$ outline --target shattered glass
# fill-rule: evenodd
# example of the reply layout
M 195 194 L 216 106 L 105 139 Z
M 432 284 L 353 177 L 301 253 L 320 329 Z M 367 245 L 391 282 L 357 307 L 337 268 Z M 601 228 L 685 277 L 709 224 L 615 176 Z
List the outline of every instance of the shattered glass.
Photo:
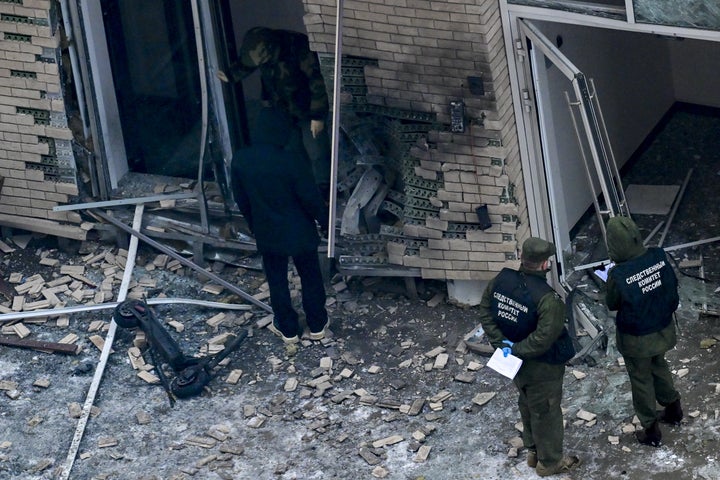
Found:
M 676 1 L 666 0 L 662 1 L 654 0 L 634 0 L 634 10 L 637 23 L 643 23 L 672 26 L 714 30 L 720 30 L 720 4 L 715 0 L 692 0 Z
M 556 0 L 508 0 L 509 4 L 532 6 L 546 8 L 609 18 L 620 20 L 626 20 L 625 0 L 606 0 L 584 1 Z

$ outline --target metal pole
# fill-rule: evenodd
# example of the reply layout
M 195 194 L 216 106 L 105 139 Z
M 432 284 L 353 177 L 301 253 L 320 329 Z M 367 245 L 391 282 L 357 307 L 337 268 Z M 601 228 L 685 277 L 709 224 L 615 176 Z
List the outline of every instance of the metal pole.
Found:
M 660 229 L 665 224 L 664 220 L 663 220 L 651 231 L 645 239 L 643 243 L 645 247 L 652 238 Z
M 343 8 L 343 0 L 337 0 L 336 7 L 336 19 L 335 48 L 334 52 L 335 58 L 333 84 L 333 99 L 332 106 L 333 110 L 332 131 L 331 159 L 330 188 L 328 231 L 328 247 L 327 258 L 334 258 L 335 252 L 335 233 L 337 190 L 338 151 L 339 143 L 340 113 L 340 94 L 342 82 L 342 30 Z
M 202 38 L 197 0 L 193 0 L 191 4 L 198 63 L 200 85 L 201 91 L 201 120 L 202 124 L 201 133 L 198 172 L 198 199 L 200 208 L 201 222 L 203 233 L 207 234 L 209 231 L 205 190 L 205 185 L 203 180 L 205 151 L 207 140 L 208 118 L 208 105 L 207 84 L 205 60 L 203 49 Z
M 142 240 L 155 248 L 177 260 L 182 264 L 208 277 L 212 280 L 230 290 L 251 303 L 271 313 L 272 313 L 272 308 L 266 304 L 258 300 L 215 274 L 204 269 L 198 265 L 186 259 L 171 249 L 157 242 L 138 231 L 127 226 L 110 215 L 106 214 L 100 210 L 90 209 L 90 211 L 130 234 Z
M 65 463 L 62 467 L 60 478 L 64 480 L 68 480 L 91 412 L 92 407 L 103 376 L 108 357 L 109 357 L 117 326 L 112 319 L 104 342 L 99 363 L 96 369 L 85 401 L 82 410 Z M 118 301 L 124 301 L 128 290 L 136 257 L 138 238 L 132 238 L 129 245 L 125 269 L 118 295 Z M 142 217 L 144 205 L 136 205 L 133 227 L 139 229 L 142 224 Z
M 708 243 L 712 243 L 720 241 L 720 236 L 709 238 L 708 239 L 700 240 L 688 243 L 663 248 L 666 252 L 671 251 L 692 247 Z
M 0 314 L 0 324 L 16 320 L 22 320 L 49 317 L 54 317 L 76 313 L 91 312 L 116 308 L 122 301 L 98 304 L 84 305 L 60 308 L 18 312 Z M 145 301 L 148 305 L 186 304 L 214 308 L 233 310 L 249 310 L 251 305 L 233 304 L 181 298 L 152 298 Z
M 662 247 L 666 236 L 670 227 L 672 221 L 680 203 L 681 203 L 684 193 L 694 169 L 690 168 L 679 192 L 674 203 L 671 211 L 662 234 L 658 242 L 658 247 Z
M 128 205 L 133 205 L 156 202 L 167 200 L 192 199 L 197 198 L 197 193 L 178 193 L 176 194 L 170 194 L 131 198 L 127 198 L 114 200 L 85 203 L 80 203 L 64 205 L 61 205 L 53 207 L 53 211 L 61 211 L 82 210 L 90 208 L 102 208 L 111 206 Z

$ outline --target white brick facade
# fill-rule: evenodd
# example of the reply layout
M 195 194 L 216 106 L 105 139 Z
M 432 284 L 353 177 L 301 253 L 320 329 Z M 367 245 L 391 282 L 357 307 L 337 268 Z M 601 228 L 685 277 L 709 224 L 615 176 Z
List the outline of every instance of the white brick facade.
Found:
M 56 27 L 53 11 L 58 6 L 50 0 L 8 0 L 0 2 L 0 176 L 3 180 L 0 192 L 0 221 L 4 225 L 79 239 L 84 238 L 84 233 L 77 225 L 81 220 L 76 212 L 53 212 L 53 207 L 68 203 L 71 197 L 78 194 L 71 142 L 72 134 L 68 127 L 59 69 L 60 55 L 60 34 Z
M 449 108 L 450 101 L 462 100 L 465 104 L 466 126 L 464 133 L 454 133 L 448 128 L 432 130 L 427 135 L 428 148 L 416 144 L 409 150 L 416 163 L 413 174 L 425 180 L 439 180 L 441 185 L 429 202 L 441 208 L 426 217 L 423 225 L 404 225 L 404 235 L 428 242 L 416 255 L 408 255 L 396 244 L 388 247 L 389 263 L 421 268 L 423 278 L 450 280 L 488 280 L 504 267 L 517 267 L 517 247 L 529 232 L 526 205 L 499 6 L 495 0 L 465 0 L 443 1 L 417 0 L 344 1 L 343 54 L 378 60 L 377 64 L 364 66 L 368 103 L 385 107 L 434 114 L 439 124 L 449 127 L 451 122 Z M 303 0 L 307 14 L 304 19 L 313 49 L 322 55 L 334 53 L 336 10 L 334 0 Z M 484 231 L 479 229 L 476 207 L 487 204 L 492 226 Z M 485 94 L 475 96 L 469 90 L 468 77 L 482 78 Z

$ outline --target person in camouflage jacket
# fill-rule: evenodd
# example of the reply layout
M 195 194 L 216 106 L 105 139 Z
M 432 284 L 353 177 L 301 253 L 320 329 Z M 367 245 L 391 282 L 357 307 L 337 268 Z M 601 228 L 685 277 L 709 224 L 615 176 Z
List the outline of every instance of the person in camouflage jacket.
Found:
M 291 139 L 291 147 L 299 147 L 301 141 L 311 162 L 316 181 L 325 196 L 329 186 L 330 164 L 330 142 L 325 124 L 329 109 L 328 95 L 316 53 L 310 50 L 308 36 L 298 32 L 260 27 L 254 27 L 245 34 L 239 53 L 239 61 L 232 66 L 230 71 L 233 82 L 241 80 L 257 70 L 261 72 L 263 99 L 272 106 L 286 112 L 302 132 L 302 139 Z

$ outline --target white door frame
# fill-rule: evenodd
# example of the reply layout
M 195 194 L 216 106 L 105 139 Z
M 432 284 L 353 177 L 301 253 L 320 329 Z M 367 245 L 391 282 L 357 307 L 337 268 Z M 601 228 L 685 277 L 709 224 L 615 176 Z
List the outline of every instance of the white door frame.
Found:
M 635 23 L 632 0 L 627 0 L 625 10 L 628 20 L 620 20 L 553 9 L 521 5 L 508 4 L 507 0 L 500 0 L 500 10 L 506 49 L 518 140 L 528 212 L 528 218 L 531 235 L 549 239 L 558 238 L 552 226 L 556 223 L 548 200 L 553 195 L 545 174 L 543 144 L 547 144 L 546 132 L 543 132 L 538 122 L 538 115 L 542 115 L 542 100 L 534 97 L 535 91 L 531 75 L 525 73 L 530 71 L 529 65 L 533 60 L 529 58 L 524 39 L 518 23 L 520 19 L 558 23 L 684 38 L 720 42 L 720 32 L 667 26 Z M 556 64 L 561 70 L 566 67 L 560 62 Z
M 107 179 L 102 172 L 99 181 L 108 183 L 110 189 L 116 188 L 119 181 L 129 170 L 122 129 L 120 123 L 120 119 L 107 45 L 103 16 L 100 1 L 95 2 L 78 2 L 82 14 L 88 60 L 88 66 L 94 94 L 94 105 L 97 115 L 96 119 L 97 125 L 91 125 L 92 133 L 96 143 L 101 149 L 95 153 L 103 158 L 106 169 Z
M 99 180 L 107 182 L 110 189 L 115 189 L 123 176 L 129 172 L 129 168 L 112 72 L 108 50 L 102 10 L 99 2 L 77 2 L 82 14 L 88 61 L 87 66 L 92 85 L 96 121 L 91 123 L 92 133 L 98 149 L 95 153 L 102 158 L 105 168 L 104 173 L 100 173 Z M 202 42 L 206 71 L 199 73 L 208 79 L 208 93 L 212 106 L 214 129 L 227 169 L 232 150 L 227 123 L 221 82 L 217 76 L 218 62 L 211 11 L 208 2 L 197 2 L 199 10 L 200 24 L 195 26 L 202 33 Z

